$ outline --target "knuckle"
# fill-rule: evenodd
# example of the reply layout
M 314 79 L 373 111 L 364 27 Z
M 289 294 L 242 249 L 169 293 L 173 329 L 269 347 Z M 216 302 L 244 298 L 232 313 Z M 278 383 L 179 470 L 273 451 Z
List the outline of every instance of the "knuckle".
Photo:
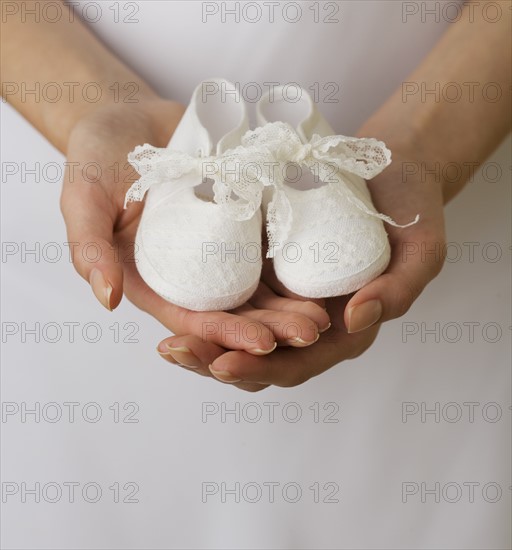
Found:
M 193 324 L 194 317 L 198 314 L 190 310 L 183 308 L 179 307 L 174 311 L 176 323 L 175 328 L 172 332 L 183 334 L 181 333 L 193 332 Z M 198 320 L 198 324 L 199 334 L 197 334 L 202 340 L 205 343 L 208 339 L 205 334 L 204 325 L 204 321 L 199 319 Z

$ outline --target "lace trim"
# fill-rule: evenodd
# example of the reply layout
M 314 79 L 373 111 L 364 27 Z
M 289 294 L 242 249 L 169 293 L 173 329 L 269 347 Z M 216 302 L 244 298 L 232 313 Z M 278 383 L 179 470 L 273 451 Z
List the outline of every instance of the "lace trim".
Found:
M 207 177 L 213 180 L 214 201 L 225 209 L 228 216 L 240 221 L 250 219 L 261 205 L 262 191 L 265 186 L 274 186 L 274 195 L 267 209 L 268 257 L 273 257 L 275 252 L 284 244 L 291 228 L 293 217 L 292 207 L 285 191 L 283 178 L 275 174 L 276 164 L 294 162 L 307 167 L 316 177 L 325 182 L 334 176 L 334 188 L 342 192 L 355 207 L 366 214 L 378 218 L 395 227 L 406 228 L 418 222 L 419 215 L 410 223 L 403 225 L 398 224 L 390 217 L 372 210 L 346 185 L 335 174 L 346 172 L 369 180 L 384 170 L 391 163 L 391 153 L 384 143 L 372 138 L 353 138 L 340 135 L 324 137 L 315 134 L 305 145 L 291 126 L 281 122 L 274 122 L 248 132 L 243 136 L 240 147 L 229 150 L 219 156 L 195 157 L 182 152 L 166 148 L 157 148 L 147 144 L 137 147 L 128 156 L 128 160 L 141 176 L 126 192 L 124 207 L 130 202 L 142 201 L 149 187 L 173 181 L 177 190 L 198 185 Z M 197 174 L 197 179 L 183 179 L 184 174 Z
M 384 143 L 372 138 L 353 138 L 340 135 L 323 137 L 314 134 L 308 143 L 303 144 L 299 136 L 290 125 L 280 122 L 268 124 L 253 131 L 246 133 L 242 140 L 242 145 L 260 150 L 265 149 L 279 163 L 294 162 L 306 167 L 322 181 L 329 181 L 334 175 L 336 183 L 333 187 L 343 193 L 353 205 L 366 214 L 380 219 L 393 226 L 403 228 L 417 223 L 419 215 L 410 223 L 403 225 L 397 224 L 392 218 L 369 209 L 353 192 L 348 186 L 342 184 L 336 176 L 338 172 L 352 173 L 365 179 L 371 179 L 384 170 L 391 163 L 391 153 Z M 267 218 L 268 250 L 267 257 L 273 257 L 275 252 L 285 243 L 292 224 L 292 209 L 285 191 L 282 178 L 276 177 L 273 182 L 275 189 L 274 196 L 269 204 Z
M 239 147 L 227 151 L 220 156 L 194 157 L 183 152 L 165 148 L 157 148 L 147 144 L 135 148 L 128 156 L 128 160 L 141 176 L 129 189 L 125 196 L 124 209 L 129 202 L 142 201 L 149 188 L 168 182 L 173 180 L 176 190 L 197 186 L 207 177 L 213 180 L 214 201 L 225 208 L 228 215 L 239 221 L 250 219 L 260 206 L 263 186 L 270 184 L 268 174 L 268 156 L 253 148 Z M 199 178 L 182 180 L 182 175 L 195 174 Z

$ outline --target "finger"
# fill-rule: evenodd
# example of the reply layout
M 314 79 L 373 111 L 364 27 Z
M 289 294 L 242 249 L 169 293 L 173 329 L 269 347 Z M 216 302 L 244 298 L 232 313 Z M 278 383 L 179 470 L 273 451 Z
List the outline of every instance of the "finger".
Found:
M 374 323 L 393 319 L 405 314 L 424 288 L 441 270 L 444 261 L 445 241 L 442 185 L 430 179 L 424 180 L 412 179 L 404 185 L 401 163 L 405 160 L 398 156 L 392 164 L 396 167 L 388 170 L 368 183 L 377 210 L 383 212 L 392 212 L 394 218 L 400 222 L 410 221 L 415 214 L 420 213 L 420 222 L 406 229 L 387 227 L 392 253 L 390 264 L 385 273 L 355 293 L 348 303 L 344 313 L 345 322 L 350 333 L 363 331 Z
M 312 320 L 305 316 L 297 313 L 279 312 L 261 309 L 255 309 L 251 305 L 247 304 L 233 311 L 247 318 L 260 322 L 271 330 L 278 344 L 299 347 L 304 347 L 314 344 L 318 339 L 320 334 L 317 325 Z
M 267 384 L 251 383 L 246 383 L 240 382 L 242 383 L 238 383 L 232 384 L 239 389 L 253 393 L 261 391 L 269 387 L 269 385 Z
M 444 232 L 441 220 L 433 232 L 418 228 L 411 231 L 405 230 L 392 245 L 393 252 L 390 264 L 385 273 L 358 291 L 350 300 L 345 310 L 345 322 L 350 333 L 362 331 L 377 322 L 387 321 L 404 315 L 426 286 L 441 270 L 444 260 Z
M 209 342 L 204 342 L 196 336 L 192 335 L 186 335 L 184 336 L 171 336 L 161 341 L 158 346 L 157 350 L 161 357 L 172 364 L 176 364 L 203 376 L 214 378 L 211 373 L 208 367 L 214 360 L 225 353 L 225 349 Z M 240 389 L 251 392 L 261 391 L 269 386 L 256 383 L 247 383 L 243 382 L 235 385 Z
M 325 308 L 325 299 L 316 299 L 303 297 L 289 290 L 280 282 L 275 274 L 272 262 L 267 261 L 263 263 L 262 274 L 261 278 L 270 289 L 279 295 L 294 300 L 316 303 L 320 308 Z
M 328 313 L 323 307 L 312 301 L 305 301 L 283 297 L 276 294 L 264 283 L 260 282 L 257 290 L 251 298 L 249 302 L 254 308 L 277 311 L 295 313 L 302 315 L 312 320 L 317 326 L 320 333 L 326 331 L 330 326 L 330 321 Z
M 240 351 L 230 351 L 218 357 L 210 366 L 210 370 L 215 377 L 228 383 L 235 381 L 239 383 L 244 382 L 252 382 L 287 387 L 296 386 L 324 372 L 341 361 L 354 358 L 361 354 L 371 345 L 377 334 L 379 326 L 377 325 L 369 330 L 359 334 L 350 335 L 346 333 L 334 335 L 334 338 L 327 338 L 323 341 L 324 336 L 313 346 L 301 349 L 288 347 L 284 348 L 279 348 L 273 353 L 265 357 L 255 357 Z
M 66 225 L 67 233 L 73 264 L 77 271 L 91 286 L 96 297 L 103 306 L 110 310 L 115 309 L 121 300 L 123 292 L 123 270 L 113 243 L 113 229 L 116 216 L 115 207 L 98 182 L 88 182 L 75 176 L 71 178 L 67 167 L 61 198 L 61 209 Z
M 199 374 L 211 376 L 208 366 L 219 356 L 225 353 L 225 349 L 217 345 L 210 342 L 205 342 L 195 335 L 186 335 L 182 336 L 172 336 L 164 339 L 158 344 L 157 349 L 162 358 L 170 362 L 195 371 Z
M 275 348 L 277 343 L 271 330 L 257 321 L 238 315 L 221 311 L 209 312 L 196 312 L 180 307 L 165 300 L 148 287 L 137 272 L 134 263 L 126 266 L 125 273 L 125 291 L 128 297 L 136 306 L 154 317 L 176 335 L 195 335 L 203 341 L 227 348 L 241 350 L 245 350 L 249 353 L 260 355 L 271 353 Z

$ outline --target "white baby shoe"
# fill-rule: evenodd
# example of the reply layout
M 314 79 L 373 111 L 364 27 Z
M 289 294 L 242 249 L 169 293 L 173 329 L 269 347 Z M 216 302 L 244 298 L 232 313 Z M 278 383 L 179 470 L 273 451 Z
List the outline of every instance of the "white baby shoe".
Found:
M 190 103 L 167 148 L 157 148 L 147 144 L 137 147 L 127 158 L 142 177 L 127 191 L 125 203 L 142 200 L 147 190 L 145 205 L 136 236 L 135 256 L 139 273 L 147 284 L 162 297 L 175 304 L 196 311 L 229 310 L 246 302 L 257 288 L 261 270 L 261 200 L 262 186 L 257 154 L 239 146 L 241 138 L 248 128 L 245 104 L 234 85 L 222 79 L 203 81 L 195 90 Z
M 286 96 L 287 88 L 277 87 L 263 97 L 257 105 L 258 123 L 262 126 L 243 137 L 242 144 L 272 152 L 275 163 L 273 186 L 265 190 L 264 203 L 267 220 L 268 248 L 267 257 L 272 257 L 277 278 L 290 290 L 304 297 L 317 298 L 344 295 L 358 290 L 384 271 L 390 261 L 390 246 L 382 220 L 397 226 L 392 219 L 377 212 L 374 207 L 365 180 L 374 177 L 391 163 L 391 153 L 383 143 L 374 139 L 361 139 L 333 135 L 334 131 L 316 108 L 309 94 L 300 88 L 292 103 Z

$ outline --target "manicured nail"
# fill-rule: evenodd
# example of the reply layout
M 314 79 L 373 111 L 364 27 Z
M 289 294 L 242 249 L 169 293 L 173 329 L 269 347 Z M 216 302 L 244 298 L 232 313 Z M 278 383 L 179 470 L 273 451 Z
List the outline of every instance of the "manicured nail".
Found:
M 275 350 L 277 346 L 277 342 L 274 342 L 274 344 L 272 348 L 267 350 L 263 350 L 259 348 L 247 350 L 250 353 L 256 355 L 265 355 L 269 354 Z
M 239 382 L 242 380 L 241 379 L 233 377 L 228 371 L 220 370 L 216 370 L 214 366 L 215 365 L 210 364 L 209 369 L 213 376 L 221 381 L 229 383 L 234 383 Z
M 370 301 L 351 307 L 348 312 L 348 333 L 354 333 L 366 329 L 376 323 L 380 318 L 382 314 L 382 303 L 378 300 L 370 300 Z
M 293 345 L 294 343 L 296 347 L 304 347 L 309 346 L 317 342 L 320 336 L 320 333 L 317 333 L 316 338 L 312 341 L 306 341 L 298 336 L 289 340 L 289 343 Z
M 320 334 L 326 332 L 332 325 L 330 321 L 327 326 L 324 328 L 320 330 L 319 328 L 319 332 Z
M 166 345 L 167 348 L 172 357 L 182 366 L 194 369 L 202 366 L 201 361 L 192 353 L 190 349 L 185 346 L 175 347 L 170 346 Z
M 93 292 L 98 300 L 104 307 L 110 311 L 112 310 L 110 303 L 111 295 L 113 289 L 111 285 L 107 283 L 102 273 L 99 269 L 95 268 L 90 272 L 89 282 L 92 288 Z
M 158 352 L 160 356 L 164 358 L 174 364 L 178 364 L 169 351 L 162 351 L 157 347 L 156 351 Z

